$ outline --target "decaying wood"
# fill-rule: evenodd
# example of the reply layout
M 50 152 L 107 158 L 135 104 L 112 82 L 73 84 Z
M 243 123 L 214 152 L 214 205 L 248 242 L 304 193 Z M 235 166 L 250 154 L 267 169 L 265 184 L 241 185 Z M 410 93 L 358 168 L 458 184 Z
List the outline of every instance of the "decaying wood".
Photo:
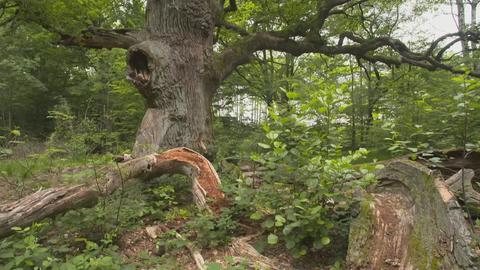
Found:
M 385 168 L 377 172 L 378 184 L 371 192 L 371 198 L 362 207 L 361 213 L 351 225 L 347 263 L 349 269 L 479 269 L 479 254 L 476 253 L 472 237 L 457 201 L 446 185 L 438 180 L 436 175 L 433 171 L 418 163 L 406 160 L 397 160 L 387 164 Z
M 470 169 L 462 169 L 445 181 L 448 186 L 449 186 L 449 190 L 453 192 L 456 196 L 462 200 L 465 200 L 464 203 L 472 208 L 476 208 L 480 209 L 480 193 L 473 188 L 472 181 L 475 175 L 474 170 Z
M 233 239 L 230 248 L 230 252 L 237 262 L 245 262 L 249 264 L 253 269 L 259 269 L 264 270 L 268 269 L 272 270 L 285 269 L 293 269 L 288 266 L 282 265 L 274 260 L 264 256 L 259 253 L 253 246 L 249 244 L 249 241 L 257 235 L 253 235 L 249 236 Z
M 205 262 L 203 257 L 200 252 L 192 243 L 187 241 L 184 237 L 177 232 L 176 235 L 177 239 L 179 239 L 187 242 L 186 246 L 195 262 L 198 269 L 201 270 L 206 270 Z
M 191 255 L 194 260 L 196 265 L 199 270 L 204 270 L 206 269 L 204 257 L 201 254 L 200 250 L 197 249 L 194 244 L 187 240 L 184 236 L 177 232 L 175 232 L 175 234 L 176 238 L 185 242 L 186 243 L 186 247 L 189 251 Z M 154 240 L 158 238 L 158 236 L 164 232 L 164 231 L 161 225 L 156 225 L 152 226 L 149 226 L 145 228 L 145 230 L 147 234 L 150 238 Z
M 450 188 L 457 189 L 461 190 L 462 180 L 465 184 L 465 182 L 471 182 L 474 176 L 475 175 L 473 170 L 471 169 L 462 169 L 464 170 L 460 170 L 445 181 L 445 182 Z
M 99 186 L 95 185 L 79 185 L 71 187 L 60 187 L 38 191 L 17 201 L 0 206 L 0 238 L 12 233 L 11 227 L 23 227 L 48 217 L 63 213 L 69 210 L 92 206 L 96 204 L 99 197 L 110 194 L 120 187 L 125 185 L 132 179 L 149 179 L 166 174 L 184 174 L 192 180 L 192 191 L 194 200 L 198 208 L 218 211 L 224 202 L 224 193 L 219 189 L 220 180 L 215 170 L 209 161 L 200 154 L 187 148 L 177 148 L 158 154 L 149 155 L 122 163 L 112 169 L 106 176 L 105 184 Z

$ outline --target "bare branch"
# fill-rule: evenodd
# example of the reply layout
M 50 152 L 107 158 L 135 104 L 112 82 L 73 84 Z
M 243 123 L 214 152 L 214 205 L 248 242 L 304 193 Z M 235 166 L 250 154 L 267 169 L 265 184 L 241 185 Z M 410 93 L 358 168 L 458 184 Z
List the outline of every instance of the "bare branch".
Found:
M 434 50 L 438 47 L 441 42 L 447 40 L 448 38 L 457 37 L 442 48 L 441 49 L 439 53 L 437 53 L 436 60 L 440 60 L 445 51 L 447 50 L 451 47 L 456 43 L 465 39 L 465 40 L 474 42 L 478 42 L 480 39 L 480 33 L 473 31 L 467 31 L 465 32 L 458 32 L 446 34 L 438 38 L 432 42 L 429 48 L 425 53 L 425 56 L 430 56 L 433 54 Z
M 325 22 L 330 15 L 332 15 L 331 12 L 335 7 L 351 2 L 353 1 L 351 0 L 328 0 L 322 1 L 324 0 L 319 0 L 317 3 L 317 20 L 316 27 L 318 30 L 322 29 Z
M 352 2 L 347 5 L 343 6 L 345 7 L 341 9 L 332 9 L 329 14 L 330 15 L 342 14 L 347 15 L 346 11 L 356 6 L 368 1 L 369 0 L 360 0 L 356 2 Z

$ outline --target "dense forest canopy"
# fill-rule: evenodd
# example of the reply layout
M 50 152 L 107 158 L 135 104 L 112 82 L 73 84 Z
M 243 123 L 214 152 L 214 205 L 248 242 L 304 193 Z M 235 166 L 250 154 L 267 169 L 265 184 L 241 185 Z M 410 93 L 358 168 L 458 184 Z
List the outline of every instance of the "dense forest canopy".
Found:
M 478 269 L 480 217 L 480 156 L 480 89 L 478 0 L 228 0 L 0 0 L 0 203 L 12 202 L 38 190 L 19 203 L 0 205 L 0 237 L 15 234 L 0 240 L 0 269 L 118 269 L 129 268 L 164 269 L 185 268 L 190 258 L 181 252 L 189 249 L 200 269 L 248 269 L 253 266 L 238 259 L 246 258 L 274 269 L 428 269 L 441 266 L 447 269 Z M 370 256 L 353 251 L 364 240 L 361 231 L 374 226 L 369 208 L 388 211 L 392 205 L 401 219 L 412 230 L 404 230 L 406 260 L 392 261 L 389 254 Z M 404 29 L 416 27 L 416 18 L 449 10 L 458 31 L 440 35 L 416 33 L 407 37 Z M 450 200 L 446 211 L 438 196 L 422 197 L 422 193 L 437 193 L 438 184 L 430 172 L 406 162 L 385 166 L 377 161 L 403 157 L 439 173 L 458 200 Z M 473 249 L 446 251 L 432 239 L 444 239 L 443 230 L 462 230 L 460 242 Z M 48 201 L 50 214 L 32 214 L 23 221 L 14 211 L 30 201 L 37 207 L 53 196 L 67 201 Z M 230 244 L 233 255 L 213 252 L 202 267 L 195 246 L 210 251 Z M 179 173 L 193 179 L 194 200 L 201 209 L 193 208 L 185 191 L 190 184 L 169 174 Z M 130 184 L 128 179 L 133 178 L 155 178 L 150 182 Z M 378 175 L 386 175 L 402 185 L 386 184 Z M 407 179 L 388 170 L 402 170 L 415 176 Z M 414 181 L 427 178 L 436 184 L 424 185 Z M 372 253 L 390 248 L 371 246 Z M 42 218 L 75 209 L 52 219 Z M 418 212 L 409 212 L 411 200 Z M 363 262 L 362 256 L 380 259 Z M 437 258 L 442 251 L 451 254 Z M 76 209 L 97 204 L 91 209 Z

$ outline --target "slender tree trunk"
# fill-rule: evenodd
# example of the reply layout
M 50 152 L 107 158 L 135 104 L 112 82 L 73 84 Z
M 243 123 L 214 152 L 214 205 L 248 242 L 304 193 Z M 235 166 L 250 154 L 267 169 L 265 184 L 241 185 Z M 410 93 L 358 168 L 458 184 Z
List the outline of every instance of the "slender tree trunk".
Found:
M 351 120 L 351 149 L 352 151 L 356 150 L 357 146 L 356 145 L 356 112 L 355 91 L 355 81 L 354 70 L 353 65 L 351 59 L 350 60 L 351 81 L 351 94 L 350 92 L 352 105 Z
M 467 28 L 466 26 L 465 15 L 465 7 L 463 1 L 464 0 L 456 0 L 457 11 L 458 23 L 458 30 L 461 32 L 465 32 Z M 462 48 L 462 53 L 464 58 L 468 57 L 468 42 L 464 37 L 461 42 Z
M 128 61 L 127 78 L 132 81 L 146 100 L 147 110 L 137 134 L 133 152 L 135 156 L 143 156 L 167 148 L 182 146 L 190 147 L 204 153 L 207 151 L 206 146 L 211 140 L 212 136 L 211 126 L 212 117 L 210 108 L 212 104 L 212 97 L 219 83 L 214 79 L 211 64 L 212 60 L 213 29 L 215 21 L 215 7 L 213 1 L 191 0 L 148 0 L 146 14 L 147 40 L 131 47 L 128 52 L 127 61 Z
M 471 26 L 472 28 L 476 28 L 477 26 L 477 8 L 480 1 L 476 0 L 473 0 L 471 3 Z M 475 42 L 472 42 L 471 44 L 472 50 L 475 50 L 477 47 Z
M 477 29 L 477 9 L 478 5 L 480 2 L 479 0 L 472 0 L 471 3 L 471 26 L 473 29 Z M 473 70 L 478 70 L 479 68 L 479 64 L 477 59 L 476 61 L 474 56 Z M 477 45 L 476 42 L 471 42 L 471 47 L 473 52 L 474 51 L 477 49 Z

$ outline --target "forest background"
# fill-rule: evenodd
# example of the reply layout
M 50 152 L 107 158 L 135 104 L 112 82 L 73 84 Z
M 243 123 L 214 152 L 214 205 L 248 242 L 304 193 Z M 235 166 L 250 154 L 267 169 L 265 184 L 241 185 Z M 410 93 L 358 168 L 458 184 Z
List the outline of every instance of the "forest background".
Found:
M 369 62 L 349 55 L 327 56 L 319 54 L 307 54 L 299 56 L 267 50 L 257 52 L 249 65 L 238 67 L 220 88 L 214 102 L 214 143 L 210 145 L 207 157 L 220 173 L 225 193 L 236 200 L 234 205 L 223 212 L 220 218 L 200 212 L 184 201 L 187 182 L 171 177 L 116 193 L 94 208 L 72 211 L 61 217 L 18 230 L 16 235 L 0 241 L 0 262 L 14 270 L 38 267 L 64 269 L 98 269 L 134 267 L 173 269 L 181 263 L 178 259 L 186 243 L 167 233 L 151 247 L 158 256 L 154 257 L 145 252 L 127 256 L 122 244 L 127 233 L 153 222 L 166 222 L 170 229 L 178 224 L 200 246 L 209 248 L 227 244 L 241 223 L 260 223 L 265 232 L 255 245 L 258 250 L 266 251 L 281 243 L 293 258 L 303 258 L 307 253 L 319 251 L 328 258 L 321 264 L 341 268 L 347 248 L 345 240 L 355 201 L 347 190 L 337 187 L 337 179 L 346 179 L 358 165 L 367 173 L 376 165 L 360 165 L 406 155 L 415 159 L 418 153 L 432 153 L 436 149 L 460 148 L 469 151 L 480 148 L 480 81 L 467 74 L 478 67 L 477 43 L 467 43 L 447 51 L 451 62 L 466 69 L 465 74 L 453 74 L 447 71 L 431 71 L 410 65 L 392 66 Z M 54 25 L 70 18 L 63 28 L 75 33 L 88 27 L 141 28 L 144 24 L 145 3 L 140 0 L 90 1 L 69 1 L 31 2 L 28 20 L 11 14 L 15 8 L 7 8 L 11 1 L 0 1 L 0 131 L 0 200 L 7 201 L 17 199 L 36 190 L 62 184 L 84 183 L 88 179 L 95 179 L 115 156 L 130 152 L 145 109 L 144 100 L 132 84 L 125 79 L 125 51 L 121 49 L 102 50 L 63 46 L 56 43 L 57 35 L 44 27 L 42 20 Z M 405 37 L 414 24 L 410 18 L 452 9 L 455 15 L 461 5 L 466 11 L 465 20 L 455 20 L 459 28 L 477 29 L 475 8 L 477 1 L 450 3 L 446 1 L 422 1 L 405 5 L 402 1 L 378 1 L 371 5 L 365 5 L 361 19 L 341 26 L 368 36 Z M 302 5 L 300 1 L 245 1 L 238 1 L 238 11 L 229 15 L 229 20 L 244 27 L 249 27 L 249 17 L 269 19 L 269 15 L 279 11 L 280 4 Z M 258 190 L 250 189 L 258 180 L 243 177 L 241 167 L 259 163 L 271 171 L 262 177 L 265 184 Z M 301 226 L 289 221 L 284 205 L 301 200 L 306 214 Z M 286 197 L 276 191 L 278 182 L 295 186 L 300 190 L 319 188 L 317 195 L 306 195 L 299 191 Z M 432 33 L 408 38 L 411 48 L 425 48 L 433 40 Z M 237 38 L 233 31 L 218 30 L 218 46 Z M 328 198 L 344 202 L 343 207 L 329 207 Z M 375 180 L 366 177 L 357 186 L 366 186 Z M 211 262 L 208 269 L 219 269 L 215 262 Z M 473 216 L 472 226 L 480 226 Z M 314 175 L 324 175 L 320 182 Z M 296 12 L 291 6 L 286 12 Z

